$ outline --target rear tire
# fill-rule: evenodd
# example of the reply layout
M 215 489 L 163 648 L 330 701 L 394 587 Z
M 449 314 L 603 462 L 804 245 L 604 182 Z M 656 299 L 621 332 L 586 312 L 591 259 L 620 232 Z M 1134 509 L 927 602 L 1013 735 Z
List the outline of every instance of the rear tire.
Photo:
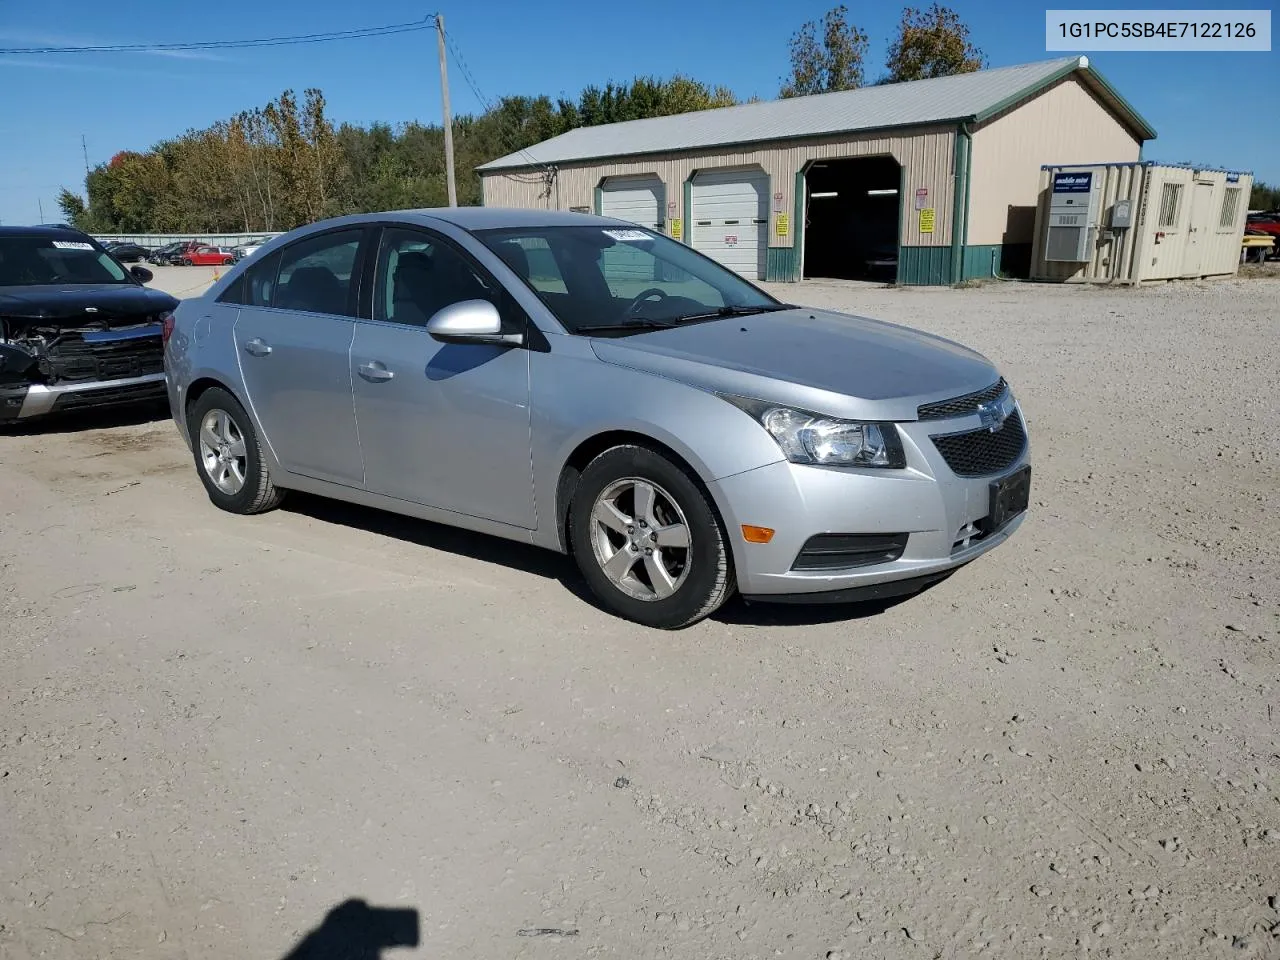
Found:
M 275 509 L 286 493 L 274 486 L 251 420 L 239 402 L 225 389 L 214 387 L 201 394 L 188 412 L 187 424 L 198 474 L 212 502 L 221 509 L 238 514 L 255 514 Z
M 650 448 L 624 444 L 601 453 L 582 472 L 570 506 L 568 539 L 577 564 L 596 598 L 611 612 L 644 625 L 662 629 L 680 629 L 714 613 L 733 592 L 732 561 L 723 527 L 708 494 L 685 469 Z
M 234 258 L 228 257 L 223 260 L 223 265 L 230 266 L 236 262 Z

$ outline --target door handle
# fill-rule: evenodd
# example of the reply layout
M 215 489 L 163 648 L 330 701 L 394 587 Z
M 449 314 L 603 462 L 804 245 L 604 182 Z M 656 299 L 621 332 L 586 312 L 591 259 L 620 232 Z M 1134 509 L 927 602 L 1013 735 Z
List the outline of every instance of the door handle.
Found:
M 378 361 L 370 361 L 359 366 L 358 371 L 361 377 L 371 382 L 383 382 L 391 380 L 394 376 L 394 372 L 387 369 L 385 365 Z
M 254 338 L 247 341 L 244 345 L 245 351 L 254 356 L 259 357 L 265 357 L 271 353 L 272 347 L 260 338 Z

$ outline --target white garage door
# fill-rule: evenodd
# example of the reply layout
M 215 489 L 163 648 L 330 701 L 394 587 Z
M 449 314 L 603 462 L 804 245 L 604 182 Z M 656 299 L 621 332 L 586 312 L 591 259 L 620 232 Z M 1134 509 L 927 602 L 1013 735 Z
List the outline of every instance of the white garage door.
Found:
M 764 279 L 767 246 L 769 181 L 766 173 L 760 169 L 714 170 L 696 174 L 692 186 L 692 238 L 694 248 L 749 279 Z
M 659 231 L 662 221 L 663 184 L 657 176 L 607 178 L 602 184 L 601 215 L 628 221 Z
M 661 180 L 654 175 L 633 177 L 617 177 L 605 179 L 601 188 L 601 215 L 631 222 L 662 233 L 662 205 L 665 192 Z M 655 280 L 656 261 L 641 251 L 624 243 L 607 249 L 602 256 L 602 264 L 615 295 L 630 296 Z M 633 281 L 640 282 L 640 288 L 632 289 Z

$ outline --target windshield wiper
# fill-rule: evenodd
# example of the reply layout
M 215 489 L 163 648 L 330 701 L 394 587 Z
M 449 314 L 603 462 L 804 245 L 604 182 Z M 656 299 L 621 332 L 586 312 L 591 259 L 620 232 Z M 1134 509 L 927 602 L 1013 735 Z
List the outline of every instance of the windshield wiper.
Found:
M 580 326 L 574 331 L 580 333 L 629 331 L 636 331 L 658 329 L 668 329 L 677 325 L 672 321 L 648 318 L 638 318 L 628 321 Z
M 792 305 L 781 304 L 777 305 L 769 305 L 749 306 L 729 305 L 721 307 L 715 310 L 701 313 L 678 316 L 675 320 L 681 322 L 729 317 L 745 316 L 791 309 Z

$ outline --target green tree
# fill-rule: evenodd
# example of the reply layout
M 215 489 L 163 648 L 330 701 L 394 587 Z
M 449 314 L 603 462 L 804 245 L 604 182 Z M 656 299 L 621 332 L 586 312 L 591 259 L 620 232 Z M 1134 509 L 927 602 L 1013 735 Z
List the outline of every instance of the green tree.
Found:
M 1280 186 L 1273 186 L 1261 181 L 1255 181 L 1252 187 L 1250 199 L 1249 209 L 1253 210 L 1272 211 L 1280 209 Z
M 849 23 L 847 6 L 840 5 L 826 12 L 821 22 L 811 21 L 804 24 L 789 40 L 791 72 L 781 88 L 781 96 L 785 98 L 854 89 L 864 85 L 864 65 L 868 48 L 868 35 L 857 26 Z
M 884 82 L 900 82 L 947 76 L 978 71 L 986 65 L 983 54 L 971 41 L 968 27 L 954 10 L 936 3 L 926 9 L 908 7 L 903 10 L 897 36 L 890 46 L 886 64 L 888 75 Z
M 84 198 L 65 187 L 61 187 L 58 198 L 58 204 L 63 214 L 65 221 L 82 231 L 90 231 L 93 227 L 87 204 Z
M 204 129 L 188 131 L 142 152 L 122 151 L 87 175 L 83 197 L 65 189 L 59 200 L 68 219 L 99 231 L 168 232 L 285 230 L 321 218 L 345 213 L 437 206 L 447 203 L 443 129 L 419 123 L 332 126 L 321 90 L 308 89 L 300 102 L 290 90 L 260 108 L 244 111 Z M 510 95 L 481 115 L 455 117 L 454 134 L 459 203 L 479 204 L 482 186 L 475 167 L 581 126 L 727 106 L 737 102 L 730 91 L 678 75 L 672 78 L 638 77 L 629 82 L 586 88 L 576 99 Z

